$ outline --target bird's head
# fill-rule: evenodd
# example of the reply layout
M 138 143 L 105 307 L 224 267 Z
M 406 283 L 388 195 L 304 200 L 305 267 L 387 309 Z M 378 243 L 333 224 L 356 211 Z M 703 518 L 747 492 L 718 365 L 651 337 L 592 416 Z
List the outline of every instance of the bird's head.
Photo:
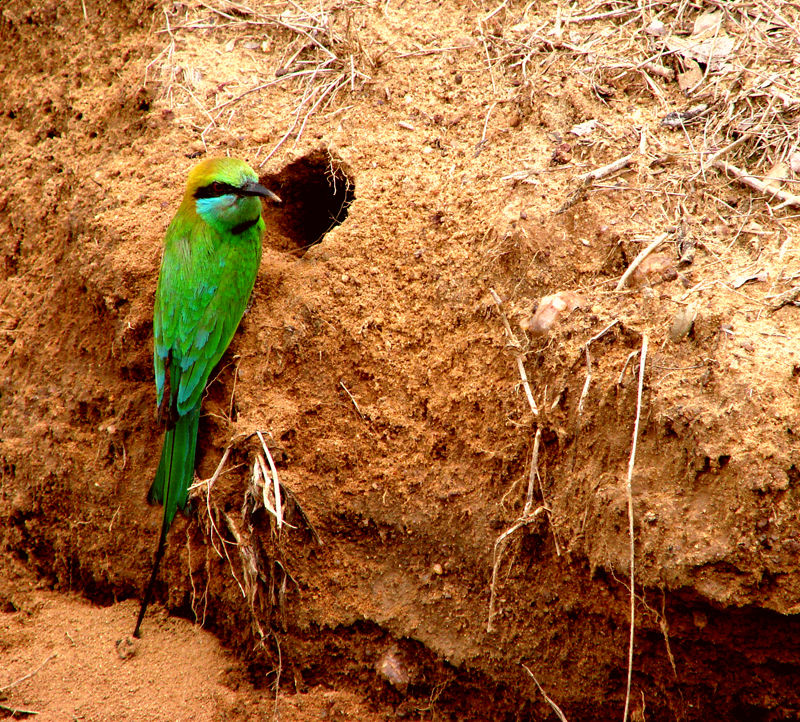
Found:
M 280 202 L 279 198 L 261 184 L 255 171 L 245 162 L 237 158 L 220 157 L 206 159 L 195 165 L 189 173 L 184 198 L 184 204 L 193 206 L 197 213 L 210 225 L 225 233 L 251 227 L 257 223 L 261 213 L 261 198 L 269 198 L 276 202 Z

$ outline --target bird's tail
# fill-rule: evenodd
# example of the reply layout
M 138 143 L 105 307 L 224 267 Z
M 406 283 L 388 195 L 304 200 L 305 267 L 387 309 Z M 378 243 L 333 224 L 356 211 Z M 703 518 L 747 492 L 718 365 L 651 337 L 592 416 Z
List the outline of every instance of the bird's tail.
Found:
M 188 490 L 193 478 L 197 435 L 200 406 L 178 418 L 174 426 L 166 432 L 159 464 L 155 479 L 148 493 L 148 502 L 153 503 L 162 503 L 164 508 L 161 531 L 150 580 L 143 599 L 133 636 L 138 637 L 141 623 L 151 598 L 160 562 L 164 552 L 167 534 L 178 508 L 184 509 L 188 500 Z
M 200 411 L 199 406 L 178 419 L 173 427 L 166 432 L 159 464 L 154 481 L 148 493 L 148 503 L 159 503 L 164 505 L 164 520 L 162 534 L 168 529 L 178 508 L 182 509 L 186 506 L 189 487 L 193 479 L 198 424 Z

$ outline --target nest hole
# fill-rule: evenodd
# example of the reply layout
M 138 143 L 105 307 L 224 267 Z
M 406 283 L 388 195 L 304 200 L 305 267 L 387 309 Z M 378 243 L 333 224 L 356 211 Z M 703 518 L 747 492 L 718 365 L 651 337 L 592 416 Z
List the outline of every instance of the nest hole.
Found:
M 280 172 L 262 177 L 260 182 L 282 198 L 281 205 L 266 204 L 264 216 L 267 227 L 264 241 L 277 249 L 297 255 L 302 255 L 312 246 L 321 242 L 327 233 L 346 219 L 349 207 L 355 198 L 354 182 L 341 161 L 326 150 L 317 150 L 285 166 Z

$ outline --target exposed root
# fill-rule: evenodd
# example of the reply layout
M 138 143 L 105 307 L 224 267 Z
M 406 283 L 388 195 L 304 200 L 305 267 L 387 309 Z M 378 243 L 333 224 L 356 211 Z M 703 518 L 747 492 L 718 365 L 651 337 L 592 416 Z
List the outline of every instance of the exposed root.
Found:
M 487 632 L 494 632 L 493 621 L 496 611 L 496 592 L 497 578 L 503 551 L 509 537 L 517 530 L 537 520 L 541 513 L 550 511 L 544 504 L 533 510 L 535 481 L 538 477 L 538 455 L 541 438 L 541 429 L 537 429 L 535 437 L 525 503 L 522 515 L 506 530 L 496 539 L 493 550 L 493 564 L 489 606 L 487 622 Z
M 540 506 L 526 516 L 520 517 L 513 525 L 506 530 L 496 539 L 493 550 L 493 564 L 492 577 L 490 589 L 490 599 L 486 630 L 488 632 L 494 632 L 493 620 L 496 613 L 496 590 L 497 578 L 500 564 L 507 539 L 517 530 L 537 520 L 539 515 L 548 511 L 544 506 Z
M 558 705 L 548 696 L 532 672 L 524 663 L 523 667 L 533 680 L 536 686 L 561 722 L 568 722 L 566 717 Z
M 512 330 L 507 318 L 502 308 L 502 302 L 498 295 L 493 289 L 488 289 L 490 293 L 503 321 L 509 344 L 516 352 L 516 360 L 519 373 L 526 396 L 532 412 L 534 416 L 538 416 L 538 408 L 534 399 L 530 385 L 524 365 L 524 355 L 521 351 L 522 347 Z
M 260 430 L 236 436 L 225 450 L 213 475 L 207 480 L 198 482 L 191 487 L 193 498 L 204 493 L 204 513 L 200 517 L 201 526 L 210 543 L 206 550 L 213 549 L 220 558 L 226 559 L 232 576 L 248 605 L 254 634 L 260 646 L 264 646 L 274 627 L 286 630 L 286 598 L 288 583 L 292 578 L 286 567 L 282 534 L 285 529 L 293 530 L 299 528 L 288 520 L 297 517 L 315 544 L 322 544 L 319 535 L 294 494 L 279 480 L 277 466 L 264 434 Z M 256 436 L 260 447 L 255 453 L 242 503 L 240 521 L 228 511 L 221 510 L 213 500 L 212 493 L 216 483 L 222 475 L 232 470 L 225 468 L 235 444 Z M 192 589 L 192 607 L 196 617 L 205 619 L 208 597 L 208 578 L 205 589 L 199 601 L 194 579 L 191 573 L 191 552 L 189 548 L 189 564 Z M 237 565 L 228 550 L 232 546 L 236 548 L 239 560 Z M 270 527 L 264 531 L 265 516 Z M 196 608 L 202 603 L 202 615 Z
M 642 339 L 639 372 L 636 413 L 630 457 L 626 482 L 626 488 L 628 507 L 629 535 L 630 592 L 630 627 L 627 678 L 626 696 L 623 722 L 627 722 L 629 709 L 632 677 L 634 641 L 635 629 L 635 591 L 634 587 L 635 577 L 634 568 L 635 558 L 632 480 L 634 468 L 639 431 L 644 376 L 648 346 L 648 335 L 644 333 Z
M 579 400 L 577 408 L 577 416 L 579 420 L 583 411 L 584 403 L 588 393 L 592 377 L 592 358 L 589 349 L 591 344 L 601 338 L 615 326 L 620 322 L 616 319 L 597 334 L 588 340 L 584 346 L 587 368 L 587 375 Z

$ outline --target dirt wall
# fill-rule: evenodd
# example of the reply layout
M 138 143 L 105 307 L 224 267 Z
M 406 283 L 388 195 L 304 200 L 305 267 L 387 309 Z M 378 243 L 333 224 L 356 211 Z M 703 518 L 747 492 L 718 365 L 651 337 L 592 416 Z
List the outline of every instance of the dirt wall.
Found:
M 666 115 L 703 102 L 714 110 L 740 102 L 725 66 L 708 56 L 694 97 L 676 78 L 692 61 L 657 45 L 668 76 L 619 65 L 625 32 L 646 56 L 656 19 L 680 38 L 693 37 L 702 10 L 661 4 L 641 13 L 595 15 L 556 4 L 324 3 L 317 9 L 219 4 L 90 3 L 7 3 L 0 12 L 1 73 L 0 327 L 0 546 L 6 567 L 20 562 L 56 590 L 79 592 L 103 607 L 142 595 L 161 519 L 144 501 L 160 448 L 151 365 L 153 297 L 163 235 L 195 158 L 227 152 L 247 159 L 286 203 L 266 212 L 265 254 L 250 307 L 206 394 L 198 444 L 198 479 L 209 480 L 230 448 L 210 493 L 200 485 L 190 517 L 175 522 L 156 599 L 173 615 L 199 621 L 236 652 L 260 694 L 279 697 L 286 715 L 317 714 L 314 690 L 345 689 L 351 714 L 434 719 L 554 719 L 527 668 L 570 720 L 621 717 L 626 695 L 630 579 L 627 482 L 636 414 L 641 428 L 632 476 L 636 609 L 631 712 L 636 719 L 785 719 L 798 712 L 795 615 L 798 609 L 797 333 L 794 214 L 701 162 L 747 132 L 733 126 L 663 123 Z M 252 464 L 261 450 L 260 430 L 278 466 L 291 527 L 279 530 L 259 502 Z M 748 64 L 745 10 L 729 8 L 716 29 L 739 42 L 738 88 L 761 88 L 765 70 Z M 577 307 L 536 335 L 551 294 L 570 291 Z M 793 35 L 778 18 L 762 30 L 775 44 L 758 60 L 768 68 Z M 638 253 L 662 233 L 663 243 L 624 289 L 615 287 Z M 764 141 L 759 163 L 785 161 L 784 189 L 794 177 L 787 148 Z M 785 118 L 791 120 L 795 65 L 780 80 Z M 584 174 L 629 155 L 616 172 L 593 180 Z M 649 341 L 641 399 L 637 384 L 644 335 Z M 516 359 L 521 358 L 538 412 L 533 414 Z M 738 162 L 754 162 L 757 148 L 740 145 Z M 588 137 L 575 127 L 595 120 Z

